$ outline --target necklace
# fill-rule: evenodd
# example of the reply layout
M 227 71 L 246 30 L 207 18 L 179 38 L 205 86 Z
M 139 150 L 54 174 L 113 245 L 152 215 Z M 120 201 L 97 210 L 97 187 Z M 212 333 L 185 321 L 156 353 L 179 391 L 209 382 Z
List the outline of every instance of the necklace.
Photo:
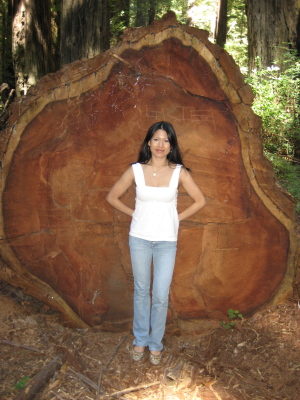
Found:
M 156 176 L 159 171 L 163 168 L 165 167 L 163 166 L 160 168 L 159 168 L 156 172 L 152 166 L 153 170 L 153 173 L 152 173 L 154 177 Z

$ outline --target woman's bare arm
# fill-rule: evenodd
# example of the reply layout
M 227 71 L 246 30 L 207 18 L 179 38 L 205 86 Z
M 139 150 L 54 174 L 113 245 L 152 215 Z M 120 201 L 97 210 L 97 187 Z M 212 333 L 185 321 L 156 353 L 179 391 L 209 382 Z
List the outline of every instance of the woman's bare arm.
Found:
M 130 216 L 132 216 L 134 210 L 129 207 L 123 203 L 120 199 L 121 196 L 127 191 L 134 181 L 134 174 L 132 168 L 132 167 L 128 168 L 124 173 L 117 181 L 110 190 L 106 197 L 107 202 L 110 204 L 115 208 L 120 211 Z
M 179 179 L 180 182 L 187 193 L 192 199 L 194 202 L 187 208 L 179 214 L 179 222 L 189 217 L 194 214 L 201 209 L 206 205 L 206 200 L 203 194 L 199 188 L 194 181 L 192 177 L 188 171 L 182 168 Z

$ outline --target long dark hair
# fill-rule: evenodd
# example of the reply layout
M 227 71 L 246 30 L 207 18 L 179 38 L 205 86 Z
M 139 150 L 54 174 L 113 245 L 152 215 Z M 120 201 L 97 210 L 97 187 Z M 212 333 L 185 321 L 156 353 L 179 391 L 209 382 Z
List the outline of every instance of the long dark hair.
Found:
M 189 168 L 185 167 L 182 160 L 181 153 L 179 147 L 175 130 L 171 123 L 163 121 L 154 123 L 149 129 L 147 133 L 141 146 L 141 147 L 137 162 L 144 164 L 148 163 L 151 157 L 151 152 L 148 143 L 152 138 L 157 130 L 164 130 L 167 134 L 171 149 L 170 153 L 167 156 L 167 158 L 169 165 L 174 164 L 181 164 L 185 169 L 190 170 Z

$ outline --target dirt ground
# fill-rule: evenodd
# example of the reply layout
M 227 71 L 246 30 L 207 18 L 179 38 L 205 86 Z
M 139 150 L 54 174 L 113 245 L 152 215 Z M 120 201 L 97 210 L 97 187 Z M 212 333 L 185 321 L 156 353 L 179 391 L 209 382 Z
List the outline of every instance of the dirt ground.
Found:
M 62 365 L 44 385 L 34 398 L 38 400 L 61 400 L 74 399 L 87 400 L 117 398 L 123 399 L 222 400 L 300 400 L 300 310 L 297 299 L 290 299 L 280 305 L 268 307 L 243 320 L 230 329 L 221 326 L 220 322 L 207 320 L 178 322 L 168 326 L 165 337 L 163 359 L 159 366 L 152 366 L 147 355 L 142 362 L 131 361 L 130 354 L 132 344 L 131 321 L 124 321 L 120 324 L 84 329 L 69 328 L 59 322 L 59 314 L 1 281 L 0 286 L 0 398 L 4 400 L 15 399 L 22 394 L 22 388 L 26 382 L 32 382 L 32 378 L 60 354 L 66 359 Z

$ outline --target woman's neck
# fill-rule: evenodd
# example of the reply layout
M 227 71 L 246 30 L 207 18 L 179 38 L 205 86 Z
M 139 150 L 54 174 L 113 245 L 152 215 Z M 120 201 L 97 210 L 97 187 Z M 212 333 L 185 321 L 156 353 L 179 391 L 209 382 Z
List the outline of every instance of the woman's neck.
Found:
M 167 158 L 159 159 L 154 158 L 156 157 L 151 157 L 147 164 L 150 165 L 155 168 L 161 168 L 168 165 L 168 161 Z

